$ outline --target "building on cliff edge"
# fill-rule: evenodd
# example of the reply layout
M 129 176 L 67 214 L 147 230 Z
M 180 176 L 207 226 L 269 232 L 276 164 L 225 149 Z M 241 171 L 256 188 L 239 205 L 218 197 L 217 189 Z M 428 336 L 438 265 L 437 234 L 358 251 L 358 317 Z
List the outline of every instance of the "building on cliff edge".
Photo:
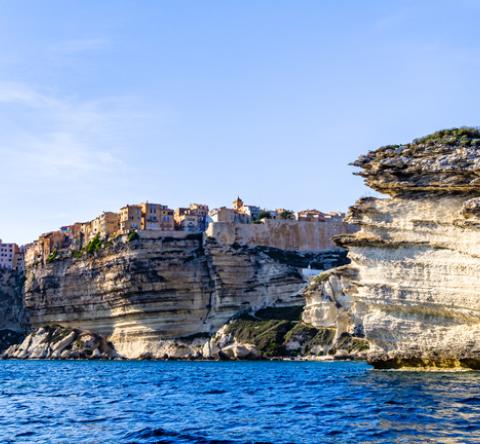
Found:
M 20 247 L 15 243 L 3 243 L 0 238 L 0 269 L 17 270 L 21 271 L 24 267 L 24 248 Z

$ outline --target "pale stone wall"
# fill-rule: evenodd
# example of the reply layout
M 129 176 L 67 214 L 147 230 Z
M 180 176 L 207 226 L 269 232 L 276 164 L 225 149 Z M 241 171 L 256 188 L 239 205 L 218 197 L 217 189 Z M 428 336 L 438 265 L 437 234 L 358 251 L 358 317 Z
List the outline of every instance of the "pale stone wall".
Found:
M 211 223 L 208 228 L 206 234 L 221 244 L 228 245 L 237 244 L 251 247 L 258 246 L 265 246 L 287 250 L 302 251 L 319 251 L 334 248 L 335 244 L 332 239 L 336 235 L 355 232 L 357 228 L 353 225 L 344 223 L 342 218 L 332 218 L 322 222 L 314 222 L 283 220 L 268 220 L 260 224 L 238 224 L 223 222 Z

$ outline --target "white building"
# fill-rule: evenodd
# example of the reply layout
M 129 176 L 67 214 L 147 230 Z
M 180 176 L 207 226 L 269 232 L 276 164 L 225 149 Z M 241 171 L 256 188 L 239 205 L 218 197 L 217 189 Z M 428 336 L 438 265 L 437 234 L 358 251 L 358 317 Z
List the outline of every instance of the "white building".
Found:
M 19 267 L 23 269 L 23 258 L 20 249 L 17 244 L 13 243 L 4 243 L 0 239 L 0 268 L 3 269 L 15 269 L 15 270 Z

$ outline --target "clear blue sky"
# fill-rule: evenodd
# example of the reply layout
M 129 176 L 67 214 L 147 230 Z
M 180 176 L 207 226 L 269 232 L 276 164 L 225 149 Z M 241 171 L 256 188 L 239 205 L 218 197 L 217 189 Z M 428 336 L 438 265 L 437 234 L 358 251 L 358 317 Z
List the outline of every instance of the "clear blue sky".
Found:
M 0 1 L 0 239 L 27 243 L 41 233 L 68 223 L 91 219 L 104 210 L 116 210 L 124 204 L 146 200 L 178 206 L 194 201 L 209 203 L 211 207 L 228 204 L 239 194 L 248 203 L 273 208 L 345 210 L 359 197 L 370 193 L 347 164 L 360 154 L 383 144 L 403 142 L 444 127 L 479 124 L 480 102 L 480 1 L 471 1 L 246 0 L 190 1 L 118 0 Z

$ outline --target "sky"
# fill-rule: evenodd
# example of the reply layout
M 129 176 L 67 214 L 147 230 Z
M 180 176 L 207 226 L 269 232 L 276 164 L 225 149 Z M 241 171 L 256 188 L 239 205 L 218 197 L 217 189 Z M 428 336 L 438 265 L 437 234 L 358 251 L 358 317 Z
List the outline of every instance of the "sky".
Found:
M 146 201 L 168 204 L 173 208 L 194 202 L 207 203 L 212 207 L 227 205 L 238 195 L 248 203 L 270 208 L 345 210 L 360 197 L 373 194 L 348 164 L 361 154 L 386 144 L 404 143 L 438 129 L 479 124 L 480 102 L 480 1 L 394 0 L 211 0 L 68 0 L 0 0 L 0 240 L 26 244 L 42 233 L 73 222 L 91 220 L 103 211 L 115 211 L 125 204 Z

